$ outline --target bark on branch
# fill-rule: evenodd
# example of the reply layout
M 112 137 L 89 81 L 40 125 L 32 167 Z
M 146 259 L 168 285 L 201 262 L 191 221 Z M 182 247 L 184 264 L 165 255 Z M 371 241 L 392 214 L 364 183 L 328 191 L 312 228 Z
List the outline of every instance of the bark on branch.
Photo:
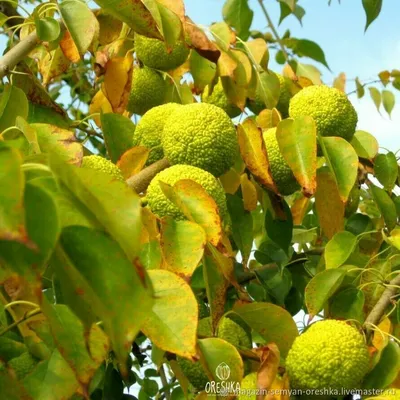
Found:
M 171 166 L 167 159 L 162 159 L 152 164 L 141 171 L 137 174 L 131 177 L 127 180 L 127 184 L 139 194 L 145 191 L 150 183 L 150 182 L 155 176 L 159 172 Z
M 389 285 L 384 292 L 381 297 L 372 310 L 366 319 L 364 325 L 365 329 L 369 330 L 371 328 L 371 324 L 378 325 L 384 315 L 387 308 L 390 304 L 392 297 L 399 293 L 399 288 L 395 287 L 400 285 L 400 274 L 396 277 L 390 281 Z

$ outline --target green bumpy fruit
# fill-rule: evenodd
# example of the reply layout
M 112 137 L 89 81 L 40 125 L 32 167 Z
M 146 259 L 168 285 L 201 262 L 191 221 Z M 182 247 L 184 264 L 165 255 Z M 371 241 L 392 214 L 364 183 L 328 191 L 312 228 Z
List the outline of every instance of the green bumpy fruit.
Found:
M 257 395 L 257 372 L 252 372 L 244 377 L 241 382 L 240 389 L 241 389 L 240 394 L 238 398 L 240 400 L 256 400 Z
M 142 115 L 152 108 L 157 106 L 163 104 L 165 95 L 166 85 L 164 80 L 160 73 L 149 68 L 143 67 L 145 68 L 134 68 L 132 74 L 132 85 L 127 107 L 128 111 L 135 114 Z
M 212 104 L 224 110 L 230 118 L 234 118 L 242 113 L 239 107 L 230 102 L 225 93 L 221 80 L 219 80 L 217 84 L 213 87 L 212 93 L 210 93 L 210 87 L 207 88 L 202 94 L 201 98 L 204 103 Z
M 322 85 L 317 85 L 304 88 L 293 97 L 290 102 L 289 113 L 290 117 L 295 118 L 302 116 L 311 116 L 315 121 L 318 133 L 322 136 L 336 136 L 341 137 L 350 142 L 354 134 L 358 120 L 357 114 L 353 106 L 345 94 L 337 89 Z
M 28 374 L 33 371 L 38 362 L 39 361 L 28 352 L 26 352 L 21 355 L 9 361 L 8 364 L 14 371 L 18 379 L 22 379 Z
M 167 50 L 166 43 L 160 40 L 146 37 L 136 34 L 135 37 L 135 50 L 138 58 L 145 66 L 164 71 L 169 71 L 178 67 L 184 63 L 188 57 L 190 51 L 183 41 L 179 41 L 173 46 L 171 51 Z
M 289 114 L 289 106 L 290 100 L 292 96 L 290 89 L 291 81 L 289 78 L 285 77 L 280 74 L 276 73 L 280 83 L 280 95 L 276 107 L 280 113 L 283 119 L 287 118 Z M 249 109 L 255 114 L 259 114 L 263 110 L 267 107 L 266 106 L 261 96 L 259 87 L 256 91 L 256 96 L 255 100 L 249 100 L 248 105 Z
M 166 122 L 169 116 L 182 105 L 175 103 L 167 103 L 153 108 L 145 113 L 137 125 L 133 137 L 133 146 L 141 145 L 151 149 L 146 165 L 149 165 L 163 158 L 164 154 L 161 143 L 162 134 Z
M 220 321 L 217 328 L 217 337 L 218 337 L 230 343 L 236 347 L 241 347 L 250 349 L 252 347 L 252 343 L 251 339 L 244 329 L 239 325 L 232 320 L 224 316 Z
M 211 174 L 199 168 L 187 165 L 175 165 L 158 173 L 152 180 L 148 188 L 146 197 L 151 211 L 160 218 L 169 216 L 177 220 L 182 220 L 186 219 L 184 215 L 177 206 L 174 205 L 164 194 L 159 183 L 160 181 L 168 184 L 172 186 L 180 180 L 185 179 L 193 180 L 202 186 L 205 190 L 215 201 L 219 209 L 219 212 L 222 219 L 227 215 L 227 209 L 225 193 L 219 181 Z
M 189 381 L 196 390 L 204 390 L 206 385 L 210 381 L 206 374 L 204 370 L 200 361 L 194 362 L 181 357 L 177 357 L 177 361 L 184 374 Z
M 229 116 L 220 108 L 211 104 L 203 103 L 193 103 L 181 107 L 170 116 L 164 128 L 162 143 L 165 155 L 171 164 L 185 164 L 195 166 L 203 169 L 218 177 L 225 173 L 233 166 L 238 150 L 238 142 L 235 128 Z
M 363 335 L 355 328 L 343 321 L 331 320 L 323 320 L 315 323 L 304 333 L 296 339 L 286 358 L 286 367 L 292 389 L 304 390 L 313 389 L 330 389 L 334 390 L 347 389 L 356 389 L 369 370 L 370 359 L 367 345 L 365 343 Z
M 276 128 L 272 128 L 263 132 L 264 142 L 267 150 L 268 158 L 272 176 L 280 193 L 285 196 L 290 195 L 297 191 L 300 187 L 292 171 L 280 151 L 278 142 L 276 138 Z
M 103 172 L 115 178 L 116 180 L 124 182 L 125 180 L 122 174 L 120 169 L 114 164 L 110 161 L 101 156 L 95 155 L 91 155 L 83 157 L 81 167 L 91 169 L 98 171 Z

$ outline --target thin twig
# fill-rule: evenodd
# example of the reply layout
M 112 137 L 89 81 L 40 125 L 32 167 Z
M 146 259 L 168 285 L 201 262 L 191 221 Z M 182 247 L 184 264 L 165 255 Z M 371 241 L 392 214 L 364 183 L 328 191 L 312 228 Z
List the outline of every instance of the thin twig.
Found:
M 160 368 L 159 373 L 163 387 L 164 391 L 163 390 L 166 400 L 170 400 L 170 391 L 168 385 L 169 385 L 168 382 L 165 372 L 164 365 L 163 363 Z
M 289 62 L 289 55 L 281 38 L 280 37 L 278 32 L 274 25 L 264 4 L 263 0 L 258 0 L 258 1 L 267 21 L 268 25 L 272 31 L 276 41 L 279 45 L 287 62 Z
M 7 326 L 7 327 L 0 331 L 0 336 L 4 335 L 7 332 L 18 326 L 20 324 L 37 315 L 41 313 L 42 312 L 40 309 L 36 309 L 26 313 L 24 317 L 18 320 Z
M 366 86 L 381 82 L 381 80 L 379 79 L 375 80 L 372 81 L 368 82 L 367 82 L 361 85 L 362 87 L 363 88 L 367 87 Z M 347 92 L 347 96 L 349 96 L 353 94 L 357 93 L 357 89 L 356 89 L 352 91 L 348 93 Z

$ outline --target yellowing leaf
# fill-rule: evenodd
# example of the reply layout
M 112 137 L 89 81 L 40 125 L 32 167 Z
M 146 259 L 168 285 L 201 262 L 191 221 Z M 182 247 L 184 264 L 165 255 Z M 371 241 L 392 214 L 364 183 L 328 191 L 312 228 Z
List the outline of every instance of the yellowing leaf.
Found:
M 381 350 L 386 346 L 389 340 L 389 336 L 386 334 L 391 334 L 392 330 L 392 324 L 389 318 L 386 317 L 378 326 L 378 329 L 374 331 L 374 334 L 372 343 L 375 348 L 380 351 Z
M 227 53 L 221 50 L 221 54 L 218 60 L 218 68 L 219 74 L 221 77 L 225 76 L 233 78 L 234 76 L 234 72 L 238 65 L 236 61 Z
M 333 86 L 337 89 L 343 92 L 347 91 L 346 90 L 346 74 L 342 72 L 339 75 L 334 81 L 334 85 Z
M 161 220 L 161 248 L 166 264 L 165 268 L 184 278 L 189 279 L 198 265 L 203 255 L 207 239 L 203 228 L 195 223 L 190 221 L 177 221 L 168 217 Z
M 146 336 L 162 350 L 171 352 L 181 356 L 189 358 L 195 356 L 196 352 L 196 342 L 198 319 L 198 305 L 195 297 L 189 285 L 182 279 L 173 273 L 165 270 L 150 270 L 148 273 L 153 287 L 155 302 L 152 310 L 147 316 L 143 324 L 142 329 Z
M 104 94 L 104 92 L 100 89 L 95 95 L 92 99 L 92 100 L 89 107 L 89 113 L 92 114 L 100 114 L 101 112 L 106 113 L 112 113 L 113 111 L 112 107 L 110 103 Z M 97 126 L 101 127 L 101 122 L 100 115 L 96 115 L 92 117 Z
M 280 362 L 280 353 L 279 349 L 275 343 L 269 343 L 267 346 L 263 346 L 256 349 L 255 352 L 259 355 L 260 359 L 260 366 L 258 370 L 257 377 L 257 388 L 262 390 L 266 390 L 271 389 L 272 385 L 276 379 Z
M 251 180 L 249 180 L 248 176 L 245 172 L 241 177 L 240 179 L 241 183 L 241 187 L 243 199 L 244 206 L 245 210 L 250 211 L 252 211 L 256 209 L 258 200 L 257 197 L 257 192 L 256 188 L 254 184 Z
M 235 169 L 231 168 L 231 169 L 219 178 L 224 189 L 226 193 L 233 194 L 237 191 L 241 183 L 241 175 Z
M 148 207 L 142 207 L 141 212 L 142 220 L 142 224 L 141 243 L 146 243 L 152 240 L 156 240 L 159 235 L 159 231 L 156 216 L 152 213 Z
M 120 168 L 125 180 L 132 176 L 136 174 L 142 170 L 147 160 L 149 153 L 149 149 L 143 146 L 135 146 L 124 153 L 118 161 L 116 165 Z
M 257 181 L 269 189 L 277 193 L 277 189 L 272 177 L 269 165 L 268 158 L 261 130 L 257 126 L 253 120 L 248 119 L 238 126 L 238 139 L 240 148 L 240 152 L 246 165 Z
M 245 50 L 249 53 L 256 64 L 260 65 L 262 61 L 265 57 L 268 52 L 267 44 L 264 39 L 258 38 L 257 39 L 250 41 L 246 43 Z
M 330 239 L 338 232 L 344 229 L 344 214 L 345 206 L 341 199 L 335 180 L 331 172 L 326 167 L 317 172 L 317 188 L 315 196 L 316 209 L 321 227 L 326 236 Z
M 105 95 L 109 101 L 112 107 L 114 112 L 121 114 L 124 112 L 128 103 L 131 86 L 131 82 L 133 63 L 133 56 L 131 52 L 125 57 L 119 57 L 109 60 L 106 65 L 106 70 L 104 78 L 104 82 L 102 87 Z
M 273 110 L 266 109 L 261 111 L 256 118 L 256 119 L 258 126 L 265 130 L 276 127 L 279 123 L 281 121 L 281 117 L 278 110 L 275 108 L 271 109 Z
M 65 56 L 60 47 L 56 47 L 58 48 L 46 54 L 39 63 L 39 70 L 43 78 L 42 84 L 46 87 L 50 81 L 56 77 L 62 74 L 67 70 L 70 65 L 70 60 Z
M 299 196 L 301 197 L 296 198 L 296 199 L 293 203 L 291 209 L 293 220 L 294 225 L 301 225 L 311 200 L 303 195 Z
M 68 60 L 75 63 L 79 61 L 80 59 L 80 55 L 78 49 L 75 44 L 73 40 L 71 35 L 68 30 L 66 30 L 60 42 L 60 47 L 63 53 Z

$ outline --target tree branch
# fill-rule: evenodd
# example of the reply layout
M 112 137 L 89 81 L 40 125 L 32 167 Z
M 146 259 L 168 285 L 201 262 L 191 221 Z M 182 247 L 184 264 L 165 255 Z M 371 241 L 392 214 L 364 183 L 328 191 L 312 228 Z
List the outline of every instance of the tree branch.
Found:
M 137 174 L 131 177 L 127 180 L 127 184 L 139 194 L 145 191 L 150 183 L 157 173 L 169 167 L 170 165 L 169 161 L 165 158 L 152 164 L 141 171 Z
M 396 277 L 390 281 L 389 285 L 384 292 L 381 297 L 365 320 L 364 325 L 365 329 L 369 330 L 371 324 L 378 325 L 391 301 L 391 298 L 397 294 L 399 290 L 396 286 L 400 286 L 400 274 Z
M 277 30 L 274 25 L 264 4 L 263 0 L 258 0 L 258 1 L 263 12 L 265 17 L 267 20 L 268 25 L 272 31 L 273 35 L 274 35 L 275 39 L 279 45 L 284 56 L 287 62 L 289 62 L 289 55 L 281 39 Z
M 0 58 L 0 79 L 1 79 L 12 71 L 12 69 L 32 51 L 36 46 L 39 42 L 39 39 L 35 31 L 34 31 L 18 43 L 7 52 L 4 56 Z

